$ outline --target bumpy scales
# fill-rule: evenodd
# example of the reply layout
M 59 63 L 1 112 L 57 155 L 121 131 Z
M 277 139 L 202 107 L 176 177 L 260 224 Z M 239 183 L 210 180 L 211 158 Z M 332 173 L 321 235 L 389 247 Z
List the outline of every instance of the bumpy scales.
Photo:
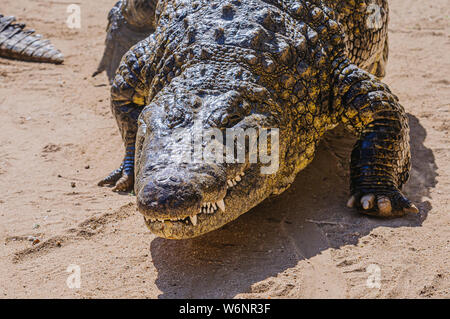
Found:
M 112 109 L 123 137 L 126 153 L 122 167 L 100 184 L 114 184 L 117 190 L 135 189 L 139 209 L 151 231 L 163 237 L 179 239 L 193 237 L 212 231 L 235 219 L 273 194 L 280 194 L 291 185 L 297 174 L 312 161 L 318 144 L 325 132 L 342 124 L 359 138 L 351 157 L 351 196 L 348 205 L 369 214 L 381 216 L 398 216 L 418 210 L 400 191 L 407 179 L 410 166 L 409 133 L 407 117 L 397 98 L 379 78 L 383 76 L 388 53 L 387 42 L 388 9 L 386 0 L 251 0 L 143 1 L 135 0 L 134 5 L 145 2 L 151 8 L 157 8 L 146 19 L 157 27 L 153 33 L 130 49 L 122 59 L 112 84 Z M 279 170 L 269 176 L 261 173 L 261 163 L 213 163 L 180 161 L 179 137 L 193 135 L 212 128 L 224 131 L 231 128 L 279 129 Z
M 17 20 L 13 17 L 6 17 L 0 14 L 0 57 L 15 59 L 34 62 L 42 62 L 59 64 L 63 63 L 64 59 L 62 53 L 58 50 L 47 40 L 43 39 L 41 35 L 35 34 L 35 30 L 26 30 L 24 24 L 13 23 Z

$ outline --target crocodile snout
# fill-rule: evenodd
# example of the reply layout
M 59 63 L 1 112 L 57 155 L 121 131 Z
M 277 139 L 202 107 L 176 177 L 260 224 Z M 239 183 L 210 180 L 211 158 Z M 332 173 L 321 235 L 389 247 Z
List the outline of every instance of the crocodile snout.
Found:
M 219 167 L 210 165 L 208 169 L 203 168 L 201 173 L 178 167 L 170 168 L 155 172 L 145 177 L 141 177 L 138 183 L 137 195 L 138 209 L 149 221 L 166 221 L 191 222 L 195 227 L 196 221 L 196 216 L 202 212 L 205 205 L 208 207 L 207 213 L 212 213 L 223 205 L 220 203 L 226 195 L 226 179 L 216 172 L 220 171 Z
M 192 215 L 200 209 L 202 198 L 200 190 L 191 183 L 187 183 L 182 176 L 172 175 L 167 175 L 151 177 L 146 180 L 143 187 L 138 193 L 137 197 L 139 210 L 147 217 L 162 220 L 166 219 L 170 220 L 175 219 L 185 218 Z

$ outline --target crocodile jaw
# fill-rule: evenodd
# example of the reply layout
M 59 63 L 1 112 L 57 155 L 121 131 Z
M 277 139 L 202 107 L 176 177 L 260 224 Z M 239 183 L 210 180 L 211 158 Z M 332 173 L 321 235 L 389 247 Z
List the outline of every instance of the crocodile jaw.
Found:
M 255 166 L 246 170 L 244 174 L 239 182 L 235 180 L 236 186 L 226 188 L 226 193 L 216 202 L 203 202 L 198 206 L 202 207 L 195 213 L 185 217 L 168 217 L 156 218 L 152 215 L 146 214 L 146 210 L 139 210 L 144 216 L 145 222 L 150 231 L 159 237 L 178 240 L 194 238 L 216 230 L 233 221 L 262 202 L 275 192 L 273 186 L 276 179 L 274 176 L 266 175 L 260 175 L 259 167 Z M 233 180 L 228 180 L 226 185 L 233 184 Z
M 233 179 L 227 180 L 225 197 L 216 201 L 206 202 L 202 203 L 199 211 L 195 214 L 186 217 L 174 218 L 161 218 L 147 217 L 144 210 L 144 218 L 147 226 L 152 232 L 160 237 L 171 239 L 185 239 L 199 236 L 217 229 L 237 218 L 251 208 L 246 206 L 243 201 L 238 206 L 239 201 L 234 200 L 242 191 L 243 183 L 245 183 L 246 175 L 243 171 Z

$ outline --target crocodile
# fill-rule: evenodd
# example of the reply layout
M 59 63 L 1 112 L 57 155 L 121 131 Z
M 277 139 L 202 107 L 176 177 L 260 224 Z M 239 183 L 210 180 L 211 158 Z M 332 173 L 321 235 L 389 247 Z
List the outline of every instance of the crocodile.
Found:
M 25 24 L 16 23 L 16 18 L 12 16 L 5 16 L 0 13 L 0 57 L 33 62 L 38 62 L 60 64 L 64 62 L 63 54 L 51 44 L 49 40 L 43 39 L 41 35 L 35 34 L 35 30 L 27 30 Z
M 417 208 L 400 190 L 408 179 L 411 165 L 408 118 L 399 100 L 382 80 L 388 57 L 388 0 L 188 0 L 145 1 L 150 9 L 147 24 L 156 26 L 149 36 L 132 46 L 118 63 L 109 58 L 107 64 L 119 63 L 111 87 L 111 107 L 117 121 L 125 147 L 125 157 L 120 167 L 98 184 L 112 186 L 114 191 L 125 192 L 134 189 L 138 208 L 151 232 L 163 238 L 174 239 L 192 238 L 213 231 L 234 220 L 271 196 L 283 193 L 293 182 L 296 176 L 313 160 L 318 144 L 325 133 L 341 125 L 358 138 L 350 159 L 350 193 L 347 206 L 369 215 L 391 218 L 419 212 Z M 269 140 L 266 131 L 279 130 L 277 147 L 267 147 L 268 152 L 278 154 L 279 168 L 270 174 L 262 174 L 263 163 L 250 161 L 250 138 L 245 137 L 245 161 L 180 160 L 182 138 L 210 130 L 226 132 L 237 129 L 257 131 L 257 140 Z M 217 137 L 214 145 L 225 144 L 225 140 Z M 205 141 L 200 139 L 200 148 L 206 148 Z M 126 1 L 121 1 L 119 7 L 125 8 Z

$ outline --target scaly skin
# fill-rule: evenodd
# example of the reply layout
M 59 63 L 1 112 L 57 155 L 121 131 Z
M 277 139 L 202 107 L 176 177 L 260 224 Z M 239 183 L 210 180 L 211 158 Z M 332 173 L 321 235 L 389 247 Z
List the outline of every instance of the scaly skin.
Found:
M 34 34 L 34 30 L 25 30 L 25 25 L 13 23 L 17 20 L 13 17 L 6 17 L 0 14 L 0 57 L 33 62 L 42 62 L 58 64 L 63 63 L 64 59 L 62 53 L 58 50 L 47 40 L 42 39 L 42 35 Z
M 351 196 L 348 205 L 368 214 L 387 217 L 403 215 L 418 209 L 400 192 L 410 170 L 409 129 L 404 109 L 386 85 L 368 71 L 383 75 L 386 61 L 387 5 L 386 1 L 364 0 L 333 1 L 329 0 L 299 0 L 193 1 L 168 0 L 160 2 L 155 19 L 157 27 L 153 34 L 133 47 L 122 59 L 112 86 L 112 107 L 128 152 L 122 168 L 109 177 L 109 182 L 117 181 L 116 190 L 128 190 L 134 186 L 139 210 L 144 216 L 148 228 L 158 236 L 174 239 L 192 238 L 214 230 L 235 219 L 260 203 L 270 195 L 281 193 L 291 185 L 297 174 L 312 161 L 318 144 L 324 133 L 342 123 L 359 137 L 351 157 Z M 180 146 L 174 136 L 175 129 L 184 136 L 212 128 L 239 128 L 280 128 L 279 170 L 273 175 L 261 175 L 261 164 L 241 163 L 233 164 L 179 163 Z M 383 16 L 373 24 L 370 7 L 374 3 L 381 3 Z M 345 34 L 353 30 L 356 34 Z

